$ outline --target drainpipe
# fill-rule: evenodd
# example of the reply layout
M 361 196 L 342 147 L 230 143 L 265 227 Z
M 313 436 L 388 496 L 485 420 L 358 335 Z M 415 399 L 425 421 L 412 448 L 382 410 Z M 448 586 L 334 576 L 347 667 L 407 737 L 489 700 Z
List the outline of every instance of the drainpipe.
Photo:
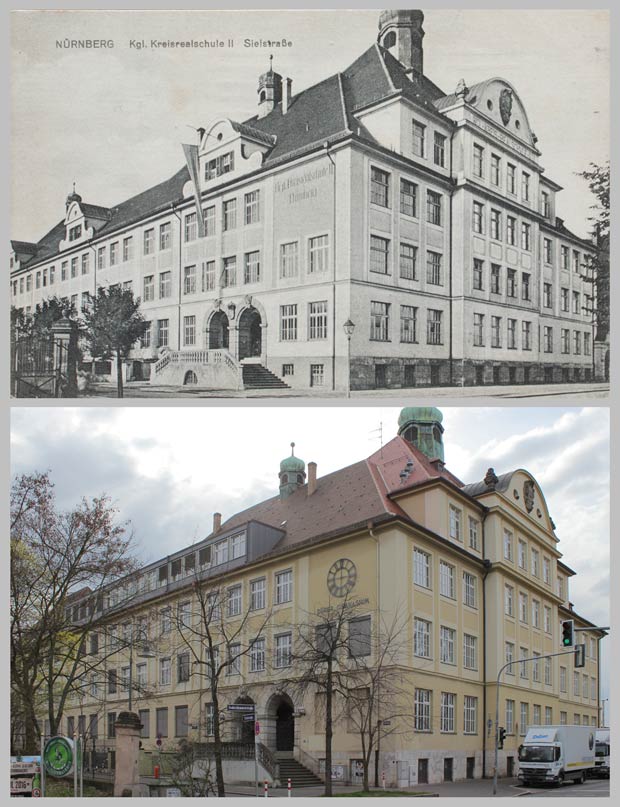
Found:
M 486 683 L 487 673 L 487 636 L 486 613 L 486 580 L 488 575 L 492 568 L 492 562 L 485 558 L 485 523 L 488 512 L 484 512 L 482 519 L 481 527 L 482 533 L 482 550 L 484 569 L 482 580 L 482 597 L 483 639 L 482 643 L 483 675 L 483 696 L 482 713 L 483 717 L 482 728 L 482 779 L 486 778 L 486 733 L 487 687 Z
M 325 141 L 324 145 L 325 153 L 333 167 L 333 176 L 332 229 L 333 233 L 332 240 L 332 261 L 333 271 L 332 294 L 332 355 L 331 359 L 332 367 L 332 390 L 335 390 L 336 384 L 335 374 L 336 370 L 336 164 L 329 150 L 329 142 Z
M 373 530 L 373 522 L 369 521 L 367 526 L 370 537 L 375 541 L 376 547 L 376 597 L 375 620 L 375 629 L 379 635 L 380 594 L 380 553 L 379 540 Z M 377 746 L 375 750 L 375 763 L 374 767 L 375 783 L 375 787 L 379 787 L 379 767 L 380 745 L 380 717 L 379 713 L 380 695 L 379 690 L 377 693 L 377 713 L 376 718 L 378 727 L 377 736 Z M 378 690 L 380 684 L 380 677 L 377 681 Z
M 179 254 L 179 260 L 178 265 L 179 269 L 178 294 L 178 303 L 177 307 L 178 311 L 177 320 L 178 318 L 177 329 L 177 350 L 181 351 L 181 312 L 182 290 L 183 279 L 182 276 L 182 237 L 183 233 L 182 226 L 182 220 L 181 216 L 176 209 L 174 203 L 171 203 L 170 207 L 172 212 L 178 220 L 179 224 L 179 235 L 178 240 L 179 246 L 178 250 Z
M 450 322 L 449 327 L 449 385 L 452 386 L 453 382 L 453 286 L 452 282 L 453 278 L 453 195 L 454 191 L 453 162 L 453 141 L 455 128 L 453 130 L 450 137 L 450 178 L 449 213 L 449 318 Z

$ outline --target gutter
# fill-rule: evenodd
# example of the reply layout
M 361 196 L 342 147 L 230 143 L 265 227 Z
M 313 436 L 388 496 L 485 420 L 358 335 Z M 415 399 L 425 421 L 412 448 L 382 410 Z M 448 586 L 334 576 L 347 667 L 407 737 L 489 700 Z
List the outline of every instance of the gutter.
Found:
M 488 575 L 492 568 L 492 563 L 484 557 L 486 548 L 485 533 L 485 523 L 488 512 L 485 512 L 482 517 L 482 522 L 481 526 L 482 534 L 482 550 L 484 569 L 482 577 L 482 607 L 483 633 L 482 650 L 483 670 L 482 668 L 483 680 L 482 727 L 482 779 L 486 778 L 486 724 L 487 702 L 487 687 L 486 683 L 487 675 L 487 636 L 486 613 L 486 580 Z

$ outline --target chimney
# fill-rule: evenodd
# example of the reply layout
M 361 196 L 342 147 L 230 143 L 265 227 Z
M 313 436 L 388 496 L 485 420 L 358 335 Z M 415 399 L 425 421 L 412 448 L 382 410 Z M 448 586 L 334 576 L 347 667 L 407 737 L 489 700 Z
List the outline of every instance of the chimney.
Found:
M 285 86 L 282 99 L 282 113 L 284 116 L 287 112 L 290 104 L 292 92 L 292 78 L 285 78 Z
M 317 462 L 308 462 L 308 488 L 307 492 L 309 497 L 316 491 L 317 481 Z
M 221 525 L 222 515 L 218 512 L 213 513 L 213 532 L 214 534 L 218 533 L 221 529 Z

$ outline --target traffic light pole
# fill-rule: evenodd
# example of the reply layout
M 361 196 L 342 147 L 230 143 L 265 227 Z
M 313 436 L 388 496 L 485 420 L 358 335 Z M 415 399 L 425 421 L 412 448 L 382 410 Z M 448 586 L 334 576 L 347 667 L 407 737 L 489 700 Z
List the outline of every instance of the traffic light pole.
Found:
M 575 651 L 573 647 L 571 649 L 558 652 L 529 657 L 505 663 L 498 671 L 496 683 L 496 702 L 495 725 L 495 746 L 494 765 L 493 788 L 493 795 L 497 794 L 498 762 L 499 710 L 500 681 L 503 671 L 514 664 L 518 664 L 543 658 L 547 658 L 571 654 L 574 655 Z

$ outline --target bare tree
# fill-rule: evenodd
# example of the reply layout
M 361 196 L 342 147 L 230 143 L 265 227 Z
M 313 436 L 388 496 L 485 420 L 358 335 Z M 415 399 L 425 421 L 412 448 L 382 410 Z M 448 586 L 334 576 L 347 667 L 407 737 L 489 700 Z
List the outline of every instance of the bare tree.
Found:
M 224 589 L 217 583 L 195 579 L 192 589 L 192 607 L 188 612 L 177 609 L 176 616 L 177 633 L 181 642 L 188 650 L 194 673 L 203 677 L 210 698 L 213 718 L 213 747 L 217 793 L 220 798 L 226 796 L 222 760 L 222 728 L 220 716 L 220 691 L 221 679 L 227 670 L 237 667 L 241 658 L 248 655 L 258 647 L 258 643 L 271 617 L 271 611 L 266 611 L 258 615 L 248 607 L 244 610 L 235 602 L 234 608 L 230 599 L 224 603 Z
M 107 585 L 133 570 L 134 562 L 130 555 L 132 537 L 126 525 L 117 522 L 117 512 L 105 496 L 83 501 L 71 511 L 61 512 L 55 507 L 53 485 L 47 472 L 16 477 L 11 490 L 11 569 L 10 592 L 11 652 L 11 685 L 13 704 L 21 716 L 24 751 L 36 753 L 40 731 L 38 714 L 46 711 L 51 733 L 57 733 L 69 694 L 83 686 L 85 670 L 99 667 L 102 659 L 86 658 L 86 639 L 102 619 L 102 597 Z
M 179 789 L 182 797 L 207 797 L 215 792 L 211 775 L 211 761 L 205 758 L 199 745 L 193 742 L 182 740 L 179 744 L 178 752 L 173 763 L 170 778 L 171 784 Z
M 363 792 L 369 791 L 369 769 L 373 753 L 377 755 L 383 740 L 392 734 L 408 731 L 408 720 L 413 712 L 411 689 L 406 680 L 403 665 L 403 654 L 408 645 L 408 620 L 395 616 L 389 624 L 376 625 L 372 641 L 372 652 L 357 653 L 356 665 L 347 678 L 347 692 L 346 696 L 347 716 L 350 726 L 359 734 L 362 751 L 363 777 Z

